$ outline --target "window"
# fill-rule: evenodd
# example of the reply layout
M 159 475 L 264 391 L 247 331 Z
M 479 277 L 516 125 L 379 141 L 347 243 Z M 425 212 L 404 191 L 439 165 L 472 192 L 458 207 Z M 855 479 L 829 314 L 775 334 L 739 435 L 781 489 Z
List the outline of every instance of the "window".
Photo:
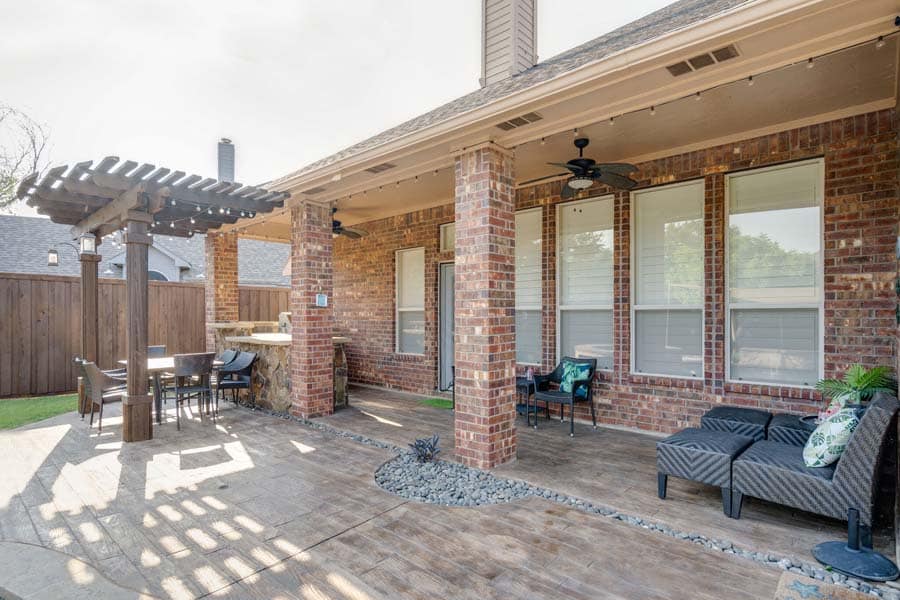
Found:
M 397 353 L 424 354 L 424 332 L 425 328 L 424 297 L 424 248 L 419 248 L 396 251 L 396 341 Z
M 515 319 L 516 359 L 517 363 L 539 365 L 541 362 L 541 318 L 542 296 L 542 260 L 541 251 L 542 229 L 542 209 L 537 209 L 519 212 L 515 216 Z
M 454 251 L 455 249 L 455 223 L 449 223 L 440 225 L 439 247 L 441 252 Z
M 153 281 L 162 281 L 164 282 L 169 281 L 165 275 L 159 271 L 155 270 L 148 270 L 148 280 Z
M 788 385 L 812 386 L 822 375 L 823 338 L 822 329 L 823 298 L 822 209 L 824 177 L 822 160 L 816 160 L 735 174 L 727 178 L 728 218 L 728 376 L 730 380 Z
M 703 218 L 704 183 L 699 181 L 641 191 L 633 194 L 633 315 L 632 372 L 698 378 L 703 377 L 704 226 Z
M 557 318 L 559 356 L 594 357 L 598 358 L 598 368 L 611 369 L 613 365 L 613 202 L 611 195 L 600 198 L 563 204 L 558 206 L 558 309 Z

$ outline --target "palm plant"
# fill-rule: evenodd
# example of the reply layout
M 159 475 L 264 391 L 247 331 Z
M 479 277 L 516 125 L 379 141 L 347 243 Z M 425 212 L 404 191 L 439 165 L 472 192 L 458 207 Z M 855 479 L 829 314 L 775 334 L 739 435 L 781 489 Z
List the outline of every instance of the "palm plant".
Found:
M 858 364 L 853 364 L 847 370 L 842 379 L 822 379 L 817 382 L 816 387 L 825 397 L 832 399 L 832 403 L 842 407 L 848 404 L 858 405 L 868 401 L 876 392 L 897 393 L 897 382 L 892 375 L 892 368 L 884 366 L 878 366 L 868 369 Z

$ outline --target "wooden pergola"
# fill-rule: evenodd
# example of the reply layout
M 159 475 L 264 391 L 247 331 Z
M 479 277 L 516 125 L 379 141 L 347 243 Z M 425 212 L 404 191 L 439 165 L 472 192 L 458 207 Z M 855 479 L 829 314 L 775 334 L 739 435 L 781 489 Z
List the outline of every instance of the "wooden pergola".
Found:
M 34 173 L 23 180 L 17 190 L 17 196 L 56 223 L 71 225 L 72 238 L 88 242 L 80 245 L 82 305 L 82 358 L 96 362 L 98 355 L 98 264 L 100 257 L 95 250 L 105 236 L 119 230 L 125 231 L 124 241 L 126 245 L 127 395 L 123 402 L 123 440 L 127 442 L 152 439 L 151 398 L 148 394 L 147 354 L 148 334 L 148 250 L 154 233 L 188 238 L 196 233 L 207 233 L 228 224 L 282 207 L 289 194 L 200 176 L 107 156 L 95 165 L 92 161 L 51 168 L 42 176 Z

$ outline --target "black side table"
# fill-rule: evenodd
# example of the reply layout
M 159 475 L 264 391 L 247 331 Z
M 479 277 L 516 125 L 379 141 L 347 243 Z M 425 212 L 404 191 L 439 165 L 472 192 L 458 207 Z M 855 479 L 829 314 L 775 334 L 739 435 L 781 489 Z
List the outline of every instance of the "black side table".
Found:
M 526 423 L 529 427 L 531 424 L 529 411 L 531 403 L 530 400 L 535 391 L 535 387 L 534 380 L 529 381 L 524 377 L 516 377 L 516 386 L 517 400 L 524 395 L 524 404 L 517 402 L 517 412 L 519 408 L 523 406 L 526 418 Z M 535 401 L 534 406 L 534 426 L 537 427 L 537 408 Z

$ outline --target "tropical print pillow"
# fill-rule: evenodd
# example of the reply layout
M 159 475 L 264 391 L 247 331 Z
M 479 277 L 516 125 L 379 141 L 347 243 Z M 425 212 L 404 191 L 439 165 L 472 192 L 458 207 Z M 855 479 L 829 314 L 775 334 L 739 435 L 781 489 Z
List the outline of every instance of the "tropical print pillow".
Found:
M 575 381 L 586 379 L 590 376 L 590 365 L 585 363 L 577 363 L 569 361 L 563 361 L 563 372 L 559 388 L 563 392 L 571 392 Z M 576 392 L 577 397 L 582 398 L 587 398 L 587 390 L 582 386 Z
M 856 409 L 846 408 L 830 416 L 817 427 L 808 440 L 803 451 L 804 461 L 807 467 L 824 467 L 830 465 L 839 459 L 859 423 Z

